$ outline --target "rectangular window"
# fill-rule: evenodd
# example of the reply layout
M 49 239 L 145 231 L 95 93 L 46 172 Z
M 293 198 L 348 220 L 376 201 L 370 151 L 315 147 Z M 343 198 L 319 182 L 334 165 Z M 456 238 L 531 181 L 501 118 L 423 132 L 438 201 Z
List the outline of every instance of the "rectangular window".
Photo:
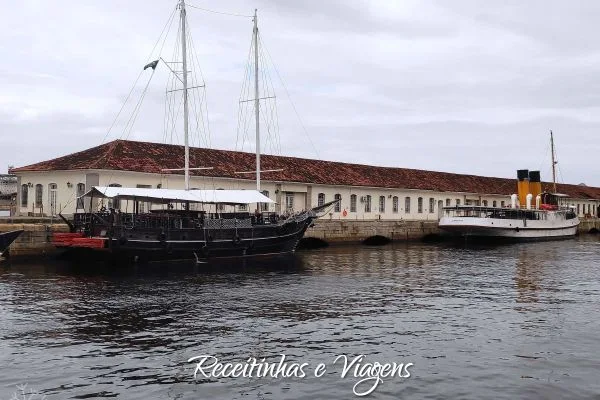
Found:
M 461 200 L 460 199 L 456 199 L 456 206 L 460 206 L 461 204 Z
M 398 213 L 399 205 L 399 200 L 397 196 L 394 196 L 393 199 L 393 213 Z
M 371 196 L 369 195 L 368 194 L 365 198 L 365 212 L 371 212 Z
M 502 208 L 506 207 L 505 206 L 505 201 L 501 201 L 501 203 L 500 203 Z
M 268 212 L 269 210 L 269 203 L 260 203 L 260 210 L 263 212 Z M 262 193 L 265 197 L 269 197 L 269 191 L 264 190 Z
M 357 195 L 353 194 L 352 194 L 350 198 L 350 212 L 356 212 L 357 206 Z
M 294 208 L 294 193 L 292 192 L 286 192 L 286 198 L 285 196 L 286 206 L 286 211 L 292 212 Z
M 429 201 L 429 213 L 434 213 L 435 201 L 435 199 L 434 198 L 430 198 Z
M 445 201 L 446 207 L 450 207 L 451 205 L 451 199 L 446 199 Z
M 423 199 L 424 198 L 420 197 L 418 199 L 418 213 L 423 213 Z
M 408 214 L 411 212 L 411 198 L 409 197 L 405 197 L 405 213 Z

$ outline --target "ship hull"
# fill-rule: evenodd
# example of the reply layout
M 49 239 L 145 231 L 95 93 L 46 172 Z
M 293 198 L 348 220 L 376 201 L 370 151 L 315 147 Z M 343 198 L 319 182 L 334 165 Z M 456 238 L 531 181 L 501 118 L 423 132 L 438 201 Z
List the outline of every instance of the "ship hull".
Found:
M 5 253 L 8 248 L 18 237 L 23 231 L 24 230 L 18 230 L 14 231 L 4 232 L 0 233 L 0 254 Z
M 65 249 L 65 257 L 87 262 L 99 262 L 120 263 L 189 260 L 206 263 L 214 260 L 268 257 L 293 254 L 313 218 L 307 218 L 303 220 L 282 225 L 253 228 L 223 229 L 216 230 L 192 229 L 184 231 L 172 232 L 167 237 L 161 237 L 160 233 L 149 230 L 136 230 L 112 237 L 78 237 L 71 241 L 55 243 L 56 247 Z
M 548 240 L 569 238 L 576 235 L 579 223 L 578 219 L 555 221 L 539 221 L 489 218 L 471 218 L 448 217 L 440 219 L 439 228 L 455 236 L 471 238 L 492 239 L 501 239 L 515 241 L 542 240 Z

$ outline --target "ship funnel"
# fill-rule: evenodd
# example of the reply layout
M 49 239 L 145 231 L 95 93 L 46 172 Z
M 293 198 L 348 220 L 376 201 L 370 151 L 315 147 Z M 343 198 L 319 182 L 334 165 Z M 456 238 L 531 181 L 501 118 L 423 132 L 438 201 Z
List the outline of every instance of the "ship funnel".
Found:
M 542 188 L 540 176 L 540 171 L 530 171 L 529 174 L 529 194 L 530 192 L 535 200 L 539 194 L 540 196 L 542 192 Z
M 517 173 L 518 180 L 517 184 L 519 203 L 521 208 L 526 208 L 526 196 L 530 193 L 529 182 L 529 170 L 525 169 L 526 170 L 518 170 Z

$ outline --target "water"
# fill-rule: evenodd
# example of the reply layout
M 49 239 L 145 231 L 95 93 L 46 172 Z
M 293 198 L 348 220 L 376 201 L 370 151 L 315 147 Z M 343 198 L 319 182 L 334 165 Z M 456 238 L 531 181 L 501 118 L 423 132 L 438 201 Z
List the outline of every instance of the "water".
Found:
M 0 400 L 10 399 L 20 383 L 50 399 L 122 398 L 127 399 L 353 399 L 353 385 L 361 378 L 341 377 L 341 364 L 331 365 L 337 355 L 366 355 L 366 361 L 413 363 L 409 378 L 386 378 L 368 398 L 379 399 L 462 398 L 483 399 L 589 398 L 600 395 L 600 315 L 600 244 L 595 237 L 566 241 L 467 249 L 444 245 L 398 245 L 373 248 L 349 247 L 302 252 L 296 261 L 300 268 L 283 272 L 264 271 L 195 273 L 191 270 L 168 272 L 163 269 L 116 274 L 75 273 L 58 265 L 14 265 L 0 269 Z M 194 365 L 186 360 L 201 354 L 215 355 L 222 362 L 243 362 L 251 356 L 277 362 L 281 353 L 289 360 L 308 363 L 307 378 L 239 378 L 193 379 Z M 314 367 L 321 362 L 327 365 L 327 373 L 319 379 L 313 376 Z

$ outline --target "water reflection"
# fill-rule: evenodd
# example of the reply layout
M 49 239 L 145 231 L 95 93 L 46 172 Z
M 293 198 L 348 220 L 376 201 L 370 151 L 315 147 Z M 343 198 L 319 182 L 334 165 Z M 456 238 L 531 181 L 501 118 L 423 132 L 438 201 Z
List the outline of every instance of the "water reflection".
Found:
M 379 361 L 415 361 L 415 378 L 402 382 L 387 381 L 376 393 L 376 398 L 420 397 L 441 398 L 482 398 L 493 392 L 495 398 L 534 397 L 544 394 L 535 383 L 553 371 L 570 374 L 549 384 L 558 397 L 573 397 L 594 394 L 595 362 L 592 355 L 600 348 L 597 337 L 600 322 L 592 317 L 600 297 L 597 242 L 584 240 L 489 247 L 459 247 L 447 245 L 398 244 L 374 248 L 343 247 L 301 252 L 278 270 L 262 265 L 242 270 L 195 270 L 187 264 L 114 272 L 69 269 L 60 264 L 14 265 L 0 269 L 0 355 L 5 366 L 0 377 L 0 398 L 17 383 L 26 381 L 52 398 L 195 398 L 350 398 L 352 383 L 340 379 L 336 370 L 320 379 L 297 381 L 257 380 L 209 380 L 194 382 L 189 357 L 207 352 L 228 361 L 240 361 L 250 356 L 276 358 L 281 353 L 313 363 L 330 362 L 338 354 L 365 354 Z

